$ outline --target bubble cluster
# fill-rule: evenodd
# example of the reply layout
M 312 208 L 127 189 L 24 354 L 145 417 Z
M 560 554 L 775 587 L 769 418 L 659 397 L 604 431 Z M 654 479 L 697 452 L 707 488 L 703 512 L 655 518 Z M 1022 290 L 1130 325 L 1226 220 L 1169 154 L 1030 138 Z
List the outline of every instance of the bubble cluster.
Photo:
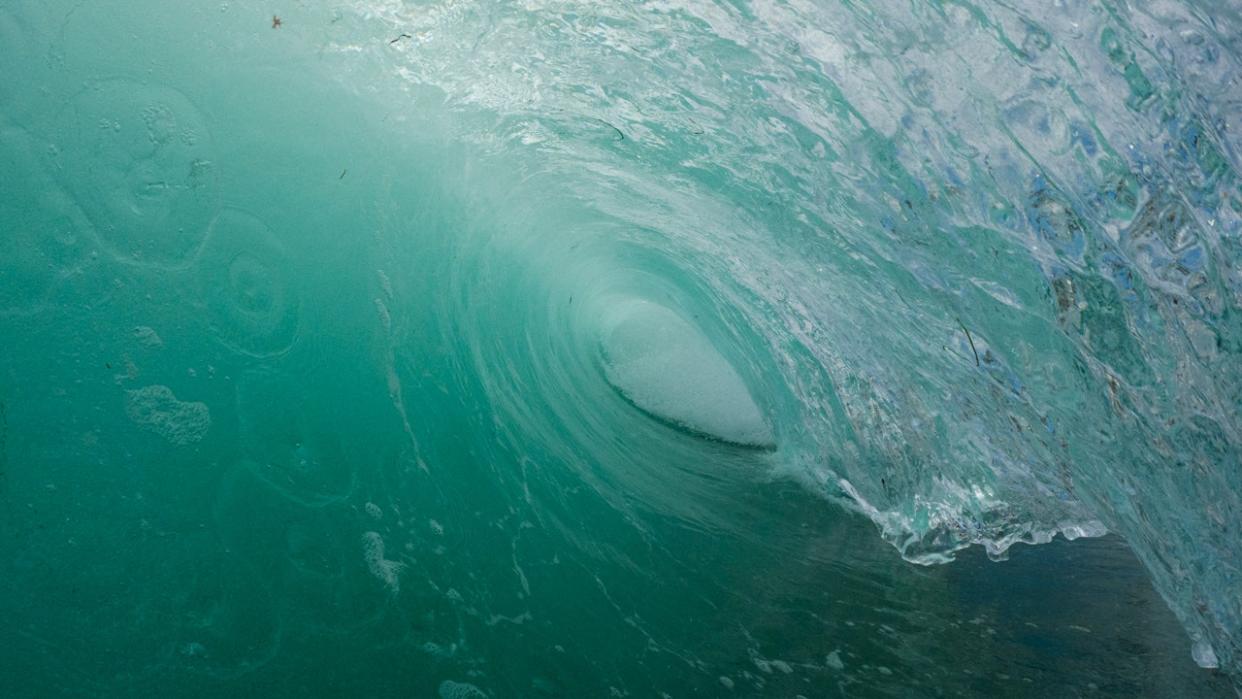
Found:
M 139 389 L 126 391 L 125 405 L 127 414 L 132 421 L 144 429 L 160 436 L 176 446 L 185 446 L 200 441 L 211 427 L 210 412 L 206 403 L 179 401 L 169 387 L 161 385 L 152 385 Z
M 487 695 L 475 685 L 467 683 L 449 680 L 442 681 L 438 688 L 438 694 L 441 699 L 484 699 Z
M 382 582 L 391 594 L 397 594 L 400 588 L 399 583 L 399 575 L 405 567 L 404 563 L 385 558 L 385 544 L 380 534 L 371 530 L 362 536 L 364 559 L 370 573 Z

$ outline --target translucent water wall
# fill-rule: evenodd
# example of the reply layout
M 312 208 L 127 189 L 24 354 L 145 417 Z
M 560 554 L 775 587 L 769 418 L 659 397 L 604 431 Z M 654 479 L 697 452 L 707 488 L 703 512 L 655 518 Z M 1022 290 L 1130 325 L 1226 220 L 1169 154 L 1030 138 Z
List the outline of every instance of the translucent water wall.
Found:
M 404 692 L 416 696 L 988 694 L 1220 695 L 1242 664 L 1242 144 L 1242 8 L 1235 2 L 483 2 L 374 0 L 310 3 L 0 0 L 0 588 L 13 656 L 0 672 L 17 695 L 135 695 L 180 686 L 190 695 Z M 992 566 L 1015 545 L 1104 534 Z

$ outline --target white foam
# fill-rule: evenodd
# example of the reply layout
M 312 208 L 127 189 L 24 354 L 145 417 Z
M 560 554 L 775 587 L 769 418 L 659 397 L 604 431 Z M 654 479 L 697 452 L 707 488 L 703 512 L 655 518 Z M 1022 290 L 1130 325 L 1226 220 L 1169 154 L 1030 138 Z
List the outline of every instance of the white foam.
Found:
M 1192 657 L 1196 664 L 1203 668 L 1210 669 L 1214 669 L 1219 667 L 1219 660 L 1212 646 L 1205 641 L 1199 640 L 1192 645 Z
M 396 561 L 385 559 L 385 545 L 380 534 L 371 530 L 363 534 L 364 558 L 372 575 L 383 582 L 392 594 L 399 592 L 399 575 L 404 568 L 406 564 Z
M 200 441 L 211 426 L 210 411 L 205 403 L 178 401 L 171 389 L 162 385 L 153 385 L 140 389 L 126 391 L 126 413 L 131 420 L 141 427 L 157 434 L 173 444 L 183 446 Z
M 650 302 L 635 302 L 629 306 L 603 337 L 607 379 L 638 406 L 656 416 L 704 434 L 737 444 L 770 447 L 773 443 L 772 433 L 739 373 L 699 329 L 668 308 Z
M 445 680 L 438 686 L 438 692 L 440 699 L 483 699 L 487 696 L 484 692 L 474 685 L 468 683 Z

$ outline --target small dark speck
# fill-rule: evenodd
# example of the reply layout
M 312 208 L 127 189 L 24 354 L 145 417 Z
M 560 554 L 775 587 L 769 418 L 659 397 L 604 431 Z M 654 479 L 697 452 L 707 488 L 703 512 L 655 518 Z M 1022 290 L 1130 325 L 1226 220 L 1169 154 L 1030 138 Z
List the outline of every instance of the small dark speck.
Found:
M 338 180 L 343 179 L 347 173 L 347 169 L 343 169 L 338 179 Z
M 109 363 L 106 363 L 105 365 L 107 369 L 111 369 L 112 367 L 113 366 Z

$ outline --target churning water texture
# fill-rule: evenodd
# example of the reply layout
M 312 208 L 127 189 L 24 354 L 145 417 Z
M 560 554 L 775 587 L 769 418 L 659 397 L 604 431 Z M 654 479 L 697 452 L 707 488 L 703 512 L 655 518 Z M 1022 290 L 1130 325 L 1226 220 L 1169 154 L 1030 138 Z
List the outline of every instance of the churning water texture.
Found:
M 1242 11 L 1237 0 L 639 0 L 624 2 L 557 0 L 0 0 L 0 693 L 4 696 L 812 697 L 825 696 L 1233 696 L 1242 679 Z

